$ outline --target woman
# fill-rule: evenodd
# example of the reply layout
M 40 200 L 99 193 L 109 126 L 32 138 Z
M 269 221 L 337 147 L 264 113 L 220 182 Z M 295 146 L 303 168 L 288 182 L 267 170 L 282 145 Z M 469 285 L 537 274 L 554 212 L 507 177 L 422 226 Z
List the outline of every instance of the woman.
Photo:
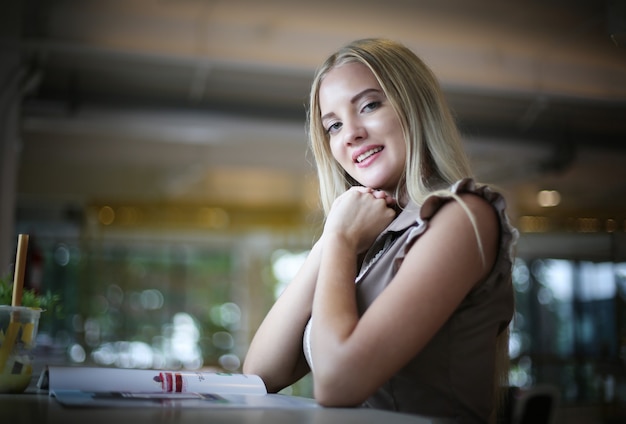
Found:
M 434 75 L 414 53 L 397 42 L 380 39 L 355 40 L 330 57 L 317 72 L 311 90 L 308 121 L 310 142 L 316 161 L 326 219 L 322 235 L 292 282 L 275 303 L 255 335 L 244 363 L 244 372 L 260 375 L 270 392 L 279 391 L 312 371 L 315 398 L 322 406 L 366 406 L 455 419 L 459 422 L 487 422 L 494 417 L 496 389 L 508 372 L 508 325 L 513 313 L 513 293 L 511 283 L 511 252 L 516 235 L 504 212 L 504 198 L 487 187 L 475 184 L 455 125 Z

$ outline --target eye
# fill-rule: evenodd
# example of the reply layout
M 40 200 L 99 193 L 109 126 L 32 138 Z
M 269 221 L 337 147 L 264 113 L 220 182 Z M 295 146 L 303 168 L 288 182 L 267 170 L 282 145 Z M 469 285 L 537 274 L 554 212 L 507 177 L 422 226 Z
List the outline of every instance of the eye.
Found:
M 369 112 L 377 109 L 381 104 L 381 102 L 379 101 L 370 101 L 372 102 L 368 102 L 362 109 L 363 112 Z
M 337 132 L 341 129 L 342 125 L 342 123 L 340 122 L 335 122 L 331 124 L 326 128 L 326 133 L 329 134 L 333 134 Z

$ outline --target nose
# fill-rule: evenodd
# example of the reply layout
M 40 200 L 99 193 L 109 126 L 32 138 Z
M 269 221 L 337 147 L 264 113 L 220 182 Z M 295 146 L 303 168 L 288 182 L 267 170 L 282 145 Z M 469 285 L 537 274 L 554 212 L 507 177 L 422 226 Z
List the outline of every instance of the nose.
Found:
M 367 131 L 365 127 L 362 122 L 358 119 L 352 119 L 348 121 L 344 121 L 344 132 L 345 140 L 344 140 L 347 144 L 351 144 L 358 143 L 367 138 Z

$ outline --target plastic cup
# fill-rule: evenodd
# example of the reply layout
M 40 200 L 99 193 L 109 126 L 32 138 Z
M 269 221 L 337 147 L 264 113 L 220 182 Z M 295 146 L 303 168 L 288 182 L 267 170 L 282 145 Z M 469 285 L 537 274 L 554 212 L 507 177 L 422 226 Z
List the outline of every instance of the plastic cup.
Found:
M 35 345 L 41 309 L 0 305 L 0 393 L 22 393 L 29 384 L 32 374 L 33 350 Z

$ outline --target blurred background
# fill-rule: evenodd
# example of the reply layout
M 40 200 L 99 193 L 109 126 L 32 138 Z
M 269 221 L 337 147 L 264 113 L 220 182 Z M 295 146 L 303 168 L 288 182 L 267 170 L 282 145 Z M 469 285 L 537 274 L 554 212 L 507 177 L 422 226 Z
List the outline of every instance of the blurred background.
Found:
M 384 36 L 401 41 L 421 56 L 437 74 L 462 131 L 478 179 L 498 185 L 507 197 L 511 218 L 520 231 L 515 277 L 517 308 L 511 338 L 511 383 L 524 388 L 548 383 L 559 389 L 561 408 L 584 422 L 608 422 L 620 414 L 626 399 L 626 5 L 623 0 L 529 0 L 522 2 L 483 0 L 290 1 L 286 0 L 21 0 L 0 5 L 0 271 L 4 277 L 12 273 L 18 232 L 31 234 L 26 286 L 62 296 L 65 315 L 42 320 L 39 348 L 48 362 L 147 368 L 213 368 L 238 371 L 254 331 L 319 234 L 322 217 L 318 208 L 317 182 L 304 131 L 308 89 L 315 69 L 334 49 L 358 37 Z M 307 379 L 290 389 L 292 393 L 311 395 Z

